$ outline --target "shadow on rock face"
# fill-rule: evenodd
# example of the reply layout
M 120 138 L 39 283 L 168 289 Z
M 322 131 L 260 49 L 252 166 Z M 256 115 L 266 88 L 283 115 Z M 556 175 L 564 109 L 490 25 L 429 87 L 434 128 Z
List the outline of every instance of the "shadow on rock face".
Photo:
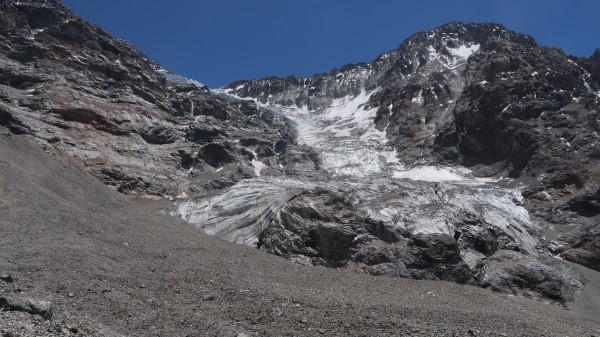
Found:
M 214 167 L 218 167 L 224 164 L 229 163 L 234 161 L 234 156 L 232 155 L 227 147 L 221 144 L 212 143 L 202 147 L 198 155 L 202 159 L 208 164 Z
M 600 214 L 600 189 L 594 193 L 582 196 L 574 199 L 569 202 L 568 206 L 570 210 L 582 215 L 586 217 L 592 217 L 596 216 Z

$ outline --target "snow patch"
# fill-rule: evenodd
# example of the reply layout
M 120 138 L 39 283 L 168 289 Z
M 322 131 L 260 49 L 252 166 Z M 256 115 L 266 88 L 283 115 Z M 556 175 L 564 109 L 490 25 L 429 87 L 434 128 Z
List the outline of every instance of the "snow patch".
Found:
M 460 58 L 467 59 L 474 53 L 476 52 L 480 49 L 480 45 L 478 44 L 474 44 L 470 46 L 463 45 L 456 48 L 448 48 L 448 51 L 454 55 Z
M 433 166 L 425 166 L 421 167 L 417 167 L 404 171 L 393 172 L 393 178 L 403 179 L 401 178 L 420 181 L 436 182 L 447 181 L 459 181 L 463 179 L 462 177 L 454 173 L 447 169 Z
M 471 177 L 471 172 L 467 169 L 460 169 L 447 167 L 429 166 L 421 166 L 402 171 L 397 171 L 393 173 L 392 177 L 399 179 L 408 179 L 416 181 L 439 182 L 454 182 L 468 184 L 480 184 L 498 181 L 490 178 L 477 178 Z
M 260 177 L 261 172 L 266 166 L 262 161 L 258 160 L 258 156 L 256 152 L 252 151 L 250 152 L 253 154 L 252 165 L 254 169 L 254 172 L 255 176 Z
M 252 162 L 252 164 L 254 168 L 254 172 L 257 177 L 259 177 L 262 170 L 266 165 L 262 162 L 259 160 L 253 159 Z
M 419 93 L 420 94 L 416 97 L 412 98 L 411 102 L 417 104 L 422 104 L 423 102 L 422 90 L 420 90 Z
M 435 59 L 439 57 L 439 54 L 433 46 L 429 46 L 428 48 L 429 56 L 429 60 L 431 60 Z

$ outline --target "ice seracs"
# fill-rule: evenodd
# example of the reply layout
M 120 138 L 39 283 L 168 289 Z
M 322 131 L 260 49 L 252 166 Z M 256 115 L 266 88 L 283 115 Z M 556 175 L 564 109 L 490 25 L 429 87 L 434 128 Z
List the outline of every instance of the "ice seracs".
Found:
M 318 151 L 323 162 L 323 168 L 333 175 L 346 175 L 364 177 L 370 174 L 379 173 L 399 165 L 394 155 L 394 149 L 386 145 L 387 141 L 385 133 L 377 130 L 374 125 L 375 114 L 377 109 L 368 107 L 368 102 L 372 92 L 363 92 L 354 97 L 350 96 L 334 100 L 330 107 L 319 111 L 305 111 L 290 114 L 290 118 L 297 123 L 299 134 L 298 140 L 301 144 L 313 147 Z
M 258 243 L 260 235 L 267 227 L 280 208 L 284 206 L 290 199 L 304 189 L 313 188 L 314 184 L 294 179 L 259 177 L 242 181 L 217 196 L 184 200 L 177 203 L 177 209 L 172 214 L 180 217 L 186 221 L 197 226 L 208 234 L 232 242 L 254 246 Z

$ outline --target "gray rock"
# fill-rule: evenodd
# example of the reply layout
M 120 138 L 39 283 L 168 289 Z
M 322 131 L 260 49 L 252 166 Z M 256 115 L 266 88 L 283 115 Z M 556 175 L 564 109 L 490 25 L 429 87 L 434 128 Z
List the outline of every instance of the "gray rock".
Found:
M 14 277 L 13 279 L 12 275 L 5 273 L 0 273 L 0 280 L 1 280 L 7 283 L 11 283 L 14 282 Z
M 207 302 L 211 302 L 216 300 L 216 297 L 213 295 L 205 295 L 202 297 L 203 301 Z
M 551 267 L 532 258 L 513 251 L 503 251 L 501 250 L 485 260 L 479 284 L 484 287 L 499 291 L 530 297 L 539 297 L 546 298 L 561 303 L 565 303 L 573 300 L 576 293 L 583 288 L 582 283 L 576 279 L 567 275 L 558 268 Z
M 374 276 L 400 277 L 409 278 L 411 277 L 411 273 L 407 269 L 402 263 L 383 263 L 365 267 L 361 268 L 360 270 Z
M 566 260 L 580 264 L 596 271 L 600 271 L 600 225 L 594 225 L 596 226 L 585 227 L 562 236 L 558 239 L 564 243 L 557 253 Z
M 6 310 L 26 312 L 32 315 L 39 315 L 43 318 L 47 320 L 52 319 L 52 306 L 50 302 L 46 301 L 37 300 L 31 299 L 21 299 L 6 297 L 0 297 L 0 307 Z

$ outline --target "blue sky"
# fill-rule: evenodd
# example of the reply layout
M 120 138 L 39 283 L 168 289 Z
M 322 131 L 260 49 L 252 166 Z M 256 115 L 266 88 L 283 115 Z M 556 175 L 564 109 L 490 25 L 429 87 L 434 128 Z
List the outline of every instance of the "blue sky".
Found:
M 83 18 L 103 28 L 115 36 L 130 41 L 151 58 L 174 72 L 197 80 L 215 88 L 239 79 L 261 78 L 266 76 L 309 75 L 320 72 L 326 72 L 345 64 L 371 60 L 380 54 L 395 48 L 407 37 L 419 31 L 436 27 L 451 21 L 480 22 L 497 22 L 519 32 L 532 35 L 539 44 L 563 48 L 569 55 L 590 56 L 596 48 L 600 48 L 600 1 L 596 0 L 456 0 L 452 1 L 348 0 L 125 0 L 62 0 L 65 4 Z

